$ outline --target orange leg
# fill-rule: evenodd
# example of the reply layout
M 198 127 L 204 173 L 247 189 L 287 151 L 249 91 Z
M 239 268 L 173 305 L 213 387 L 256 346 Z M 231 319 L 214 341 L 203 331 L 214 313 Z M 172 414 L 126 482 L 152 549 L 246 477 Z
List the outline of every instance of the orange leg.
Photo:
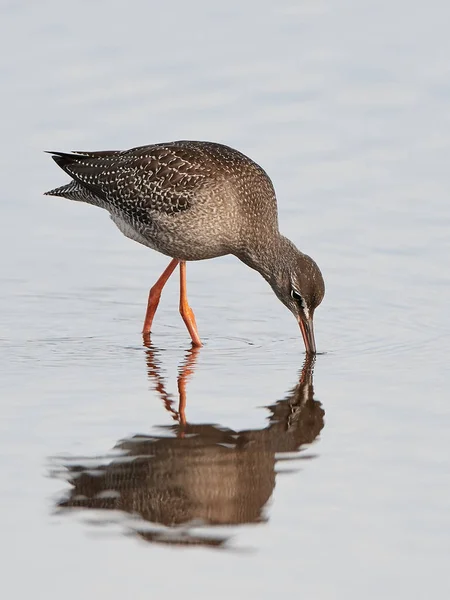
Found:
M 154 285 L 150 290 L 148 300 L 148 304 L 143 329 L 143 334 L 146 335 L 150 334 L 153 319 L 160 300 L 161 293 L 164 286 L 171 275 L 179 263 L 179 259 L 172 259 L 172 260 Z
M 194 314 L 188 303 L 186 285 L 186 261 L 180 261 L 180 301 L 179 310 L 191 337 L 193 346 L 201 347 L 202 345 L 198 332 Z

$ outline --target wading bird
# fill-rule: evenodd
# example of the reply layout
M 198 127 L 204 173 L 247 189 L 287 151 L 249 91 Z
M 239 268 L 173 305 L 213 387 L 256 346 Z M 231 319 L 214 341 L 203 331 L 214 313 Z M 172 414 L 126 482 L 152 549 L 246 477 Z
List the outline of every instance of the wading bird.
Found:
M 258 271 L 270 285 L 278 298 L 294 315 L 300 327 L 307 354 L 316 353 L 312 315 L 324 296 L 324 280 L 316 263 L 279 232 L 276 197 L 271 180 L 261 167 L 238 151 L 218 143 L 194 141 L 177 141 L 139 147 L 123 151 L 77 152 L 71 153 L 51 152 L 55 161 L 73 180 L 68 184 L 45 193 L 84 202 L 106 209 L 114 222 L 124 235 L 170 257 L 171 261 L 150 291 L 143 331 L 144 336 L 149 334 L 163 287 L 176 267 L 180 264 L 180 312 L 195 346 L 201 345 L 194 314 L 188 303 L 186 288 L 186 262 L 233 254 L 250 267 Z

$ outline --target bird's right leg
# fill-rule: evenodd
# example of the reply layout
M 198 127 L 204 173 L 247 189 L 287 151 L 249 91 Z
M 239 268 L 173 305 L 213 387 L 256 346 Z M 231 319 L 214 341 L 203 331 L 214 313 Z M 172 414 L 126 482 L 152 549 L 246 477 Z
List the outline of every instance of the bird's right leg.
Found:
M 193 346 L 201 347 L 202 345 L 198 332 L 194 314 L 188 303 L 187 297 L 186 274 L 186 261 L 180 261 L 180 299 L 179 310 L 191 337 Z
M 146 314 L 142 334 L 147 337 L 150 333 L 153 319 L 160 300 L 161 293 L 164 286 L 171 275 L 179 263 L 179 259 L 172 259 L 172 260 L 157 281 L 150 290 L 149 294 Z

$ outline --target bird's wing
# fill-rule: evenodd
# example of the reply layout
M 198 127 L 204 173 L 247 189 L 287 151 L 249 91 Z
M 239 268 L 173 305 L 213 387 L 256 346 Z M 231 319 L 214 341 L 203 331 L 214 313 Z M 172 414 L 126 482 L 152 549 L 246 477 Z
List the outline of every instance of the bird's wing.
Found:
M 208 179 L 208 166 L 204 164 L 202 157 L 181 145 L 172 144 L 137 147 L 124 151 L 80 152 L 73 153 L 51 152 L 56 163 L 77 182 L 103 200 L 109 205 L 125 212 L 130 211 L 144 220 L 154 211 L 172 214 L 188 209 L 200 188 L 204 186 Z

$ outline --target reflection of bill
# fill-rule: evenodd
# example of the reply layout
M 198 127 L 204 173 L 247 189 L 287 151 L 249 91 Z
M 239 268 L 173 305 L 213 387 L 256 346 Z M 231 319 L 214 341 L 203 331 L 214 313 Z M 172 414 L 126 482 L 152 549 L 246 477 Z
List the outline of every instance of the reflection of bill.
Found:
M 297 385 L 283 399 L 268 407 L 271 413 L 267 427 L 261 429 L 237 431 L 210 424 L 195 424 L 186 422 L 186 380 L 193 373 L 198 349 L 189 351 L 178 378 L 179 406 L 175 410 L 173 401 L 167 393 L 158 367 L 157 350 L 150 345 L 147 350 L 148 374 L 177 423 L 165 428 L 165 436 L 136 436 L 119 442 L 114 449 L 123 452 L 122 456 L 105 465 L 103 461 L 93 469 L 92 460 L 85 466 L 74 460 L 64 466 L 65 476 L 72 487 L 68 497 L 57 504 L 61 508 L 77 507 L 95 509 L 119 510 L 138 515 L 142 519 L 133 525 L 133 530 L 144 539 L 161 543 L 223 545 L 228 537 L 214 535 L 211 529 L 198 529 L 199 524 L 204 526 L 231 525 L 264 521 L 263 508 L 272 494 L 275 483 L 275 464 L 286 453 L 298 452 L 303 445 L 313 442 L 324 426 L 324 411 L 320 403 L 313 399 L 313 359 L 306 359 Z M 195 521 L 197 534 L 189 528 Z M 167 429 L 174 435 L 168 438 Z

